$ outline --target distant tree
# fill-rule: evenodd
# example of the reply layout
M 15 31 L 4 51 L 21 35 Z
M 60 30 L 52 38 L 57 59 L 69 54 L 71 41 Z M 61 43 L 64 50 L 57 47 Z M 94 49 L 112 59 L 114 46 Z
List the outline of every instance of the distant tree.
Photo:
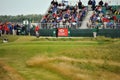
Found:
M 42 17 L 41 13 L 40 15 L 36 14 L 32 14 L 30 15 L 19 15 L 15 16 L 7 15 L 1 15 L 0 18 L 0 22 L 23 22 L 23 20 L 31 20 L 33 22 L 40 22 Z

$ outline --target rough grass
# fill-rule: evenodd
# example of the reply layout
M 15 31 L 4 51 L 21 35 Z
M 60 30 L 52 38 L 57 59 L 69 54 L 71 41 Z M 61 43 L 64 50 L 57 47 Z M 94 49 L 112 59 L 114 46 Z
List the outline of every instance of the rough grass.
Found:
M 11 80 L 7 74 L 6 76 L 6 72 L 11 72 L 15 70 L 21 77 L 25 78 L 25 80 L 120 80 L 120 50 L 120 39 L 116 39 L 101 37 L 95 38 L 97 39 L 91 38 L 47 38 L 41 37 L 43 38 L 38 38 L 26 36 L 6 36 L 10 39 L 8 43 L 0 43 L 0 61 L 3 61 L 12 68 L 12 71 L 11 71 L 4 69 L 0 65 L 0 79 L 5 80 Z M 11 79 L 14 80 L 16 79 Z
M 65 79 L 68 80 L 66 79 L 71 80 L 90 80 L 93 78 L 89 78 L 93 76 L 94 77 L 93 74 L 92 72 L 92 74 L 88 75 L 85 74 L 88 74 L 83 71 L 86 70 L 87 70 L 95 72 L 98 71 L 98 72 L 102 71 L 104 71 L 100 73 L 107 72 L 111 73 L 112 76 L 112 74 L 117 77 L 113 77 L 117 79 L 119 79 L 120 78 L 119 75 L 116 75 L 120 73 L 119 67 L 120 69 L 120 64 L 119 62 L 107 61 L 99 60 L 95 59 L 97 60 L 81 59 L 77 59 L 65 57 L 64 56 L 58 57 L 54 57 L 50 58 L 43 56 L 45 57 L 35 57 L 31 59 L 26 62 L 29 67 L 40 67 L 56 72 L 56 73 L 61 75 L 67 78 Z M 100 78 L 98 76 L 97 80 Z M 105 78 L 103 78 L 106 80 L 109 80 Z M 89 75 L 93 75 L 91 76 Z M 113 80 L 112 78 L 111 80 Z
M 13 42 L 17 40 L 18 38 L 18 36 L 7 35 L 4 35 L 0 36 L 0 45 L 2 43 L 3 39 L 7 38 L 9 42 Z
M 0 80 L 26 80 L 22 77 L 21 77 L 15 69 L 11 67 L 6 64 L 4 63 L 6 62 L 1 62 L 0 60 Z

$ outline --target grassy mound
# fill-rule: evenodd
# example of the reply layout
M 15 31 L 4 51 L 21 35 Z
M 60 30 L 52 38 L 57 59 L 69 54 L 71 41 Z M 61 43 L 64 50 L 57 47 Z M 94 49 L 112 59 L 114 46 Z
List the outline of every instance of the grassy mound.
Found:
M 15 70 L 23 77 L 27 80 L 119 80 L 120 78 L 119 74 L 120 74 L 120 48 L 120 39 L 116 39 L 101 37 L 95 38 L 97 39 L 91 38 L 47 38 L 42 37 L 40 38 L 25 36 L 16 36 L 16 38 L 15 38 L 6 44 L 0 44 L 0 60 L 4 61 L 6 63 L 10 66 Z M 0 77 L 4 77 L 5 72 L 0 74 L 4 75 Z M 3 72 L 2 68 L 0 68 L 0 71 Z M 2 80 L 7 80 L 3 78 Z

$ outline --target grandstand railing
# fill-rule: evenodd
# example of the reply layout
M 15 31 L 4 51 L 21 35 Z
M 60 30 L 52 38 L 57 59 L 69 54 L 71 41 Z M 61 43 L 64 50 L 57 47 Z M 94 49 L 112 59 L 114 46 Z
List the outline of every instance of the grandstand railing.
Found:
M 72 22 L 74 23 L 61 23 L 63 24 L 59 23 L 39 23 L 40 29 L 49 29 L 60 28 L 64 28 L 77 29 L 82 29 L 81 26 L 82 22 L 77 22 L 79 23 Z M 120 29 L 120 23 L 115 23 L 113 24 L 107 24 L 106 27 L 107 28 L 105 28 L 103 24 L 102 23 L 100 27 L 99 25 L 99 29 L 115 29 Z M 90 26 L 88 21 L 88 23 L 86 22 L 87 29 L 91 29 L 95 27 L 97 25 L 95 24 L 90 24 Z
M 82 22 L 77 22 L 79 23 L 72 22 L 74 23 L 61 23 L 63 24 L 59 23 L 39 23 L 40 28 L 43 29 L 47 29 L 60 28 L 67 28 L 76 29 L 80 29 Z

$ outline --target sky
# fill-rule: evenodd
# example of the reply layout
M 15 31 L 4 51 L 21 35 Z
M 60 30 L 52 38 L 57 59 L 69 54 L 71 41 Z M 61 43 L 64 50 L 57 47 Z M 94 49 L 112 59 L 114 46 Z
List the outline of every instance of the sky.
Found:
M 48 8 L 49 7 L 52 0 L 0 0 L 0 15 L 14 15 L 12 16 L 17 15 L 19 15 L 24 14 L 22 15 L 35 14 L 45 14 Z M 111 4 L 120 4 L 120 0 L 104 0 L 102 1 L 106 1 L 110 3 Z M 86 5 L 87 5 L 88 0 L 81 0 L 85 6 Z M 67 0 L 70 1 L 72 3 L 76 3 L 80 0 Z M 96 0 L 96 2 L 100 1 L 101 0 Z M 58 0 L 56 1 L 60 1 L 62 0 Z

